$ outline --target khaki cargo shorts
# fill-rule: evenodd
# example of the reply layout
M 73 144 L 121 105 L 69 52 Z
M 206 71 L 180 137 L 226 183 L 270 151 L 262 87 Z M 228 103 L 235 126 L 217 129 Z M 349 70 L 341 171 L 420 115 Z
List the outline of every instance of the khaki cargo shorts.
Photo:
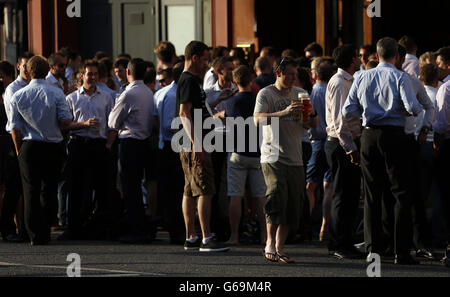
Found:
M 194 161 L 194 153 L 190 152 L 186 152 L 182 151 L 180 154 L 180 158 L 185 177 L 184 196 L 190 197 L 207 196 L 212 196 L 216 194 L 213 165 L 212 162 L 210 153 L 203 152 L 206 160 L 200 161 Z

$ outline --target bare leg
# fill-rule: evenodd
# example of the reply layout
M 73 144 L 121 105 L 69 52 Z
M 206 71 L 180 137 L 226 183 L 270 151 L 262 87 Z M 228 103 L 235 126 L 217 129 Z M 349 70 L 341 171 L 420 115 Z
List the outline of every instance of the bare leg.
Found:
M 211 204 L 212 196 L 199 196 L 198 205 L 198 210 L 200 225 L 202 230 L 202 234 L 203 238 L 207 238 L 211 237 L 210 223 L 211 215 Z
M 283 225 L 279 224 L 277 229 L 276 236 L 276 251 L 281 254 L 283 254 L 283 251 L 286 240 L 288 236 L 289 230 L 289 226 L 287 225 Z
M 261 244 L 265 245 L 267 238 L 267 231 L 265 219 L 264 210 L 264 206 L 266 202 L 266 197 L 261 197 L 263 198 L 253 198 L 257 200 L 257 206 L 256 211 L 260 228 L 261 235 L 260 236 Z
M 308 210 L 311 212 L 309 212 L 311 215 L 315 205 L 315 191 L 317 187 L 318 184 L 316 183 L 307 183 L 306 187 L 306 191 L 309 202 L 310 209 Z
M 187 196 L 183 196 L 182 207 L 185 224 L 186 232 L 186 239 L 191 239 L 196 237 L 197 235 L 195 231 L 195 219 L 196 209 L 197 199 L 192 197 Z
M 324 182 L 323 186 L 324 188 L 324 198 L 322 208 L 323 215 L 323 219 L 321 228 L 321 232 L 328 232 L 328 226 L 330 219 L 331 213 L 330 215 L 331 210 L 331 206 L 333 197 L 333 183 L 328 182 Z
M 234 245 L 239 243 L 239 225 L 241 217 L 242 211 L 241 202 L 242 204 L 242 197 L 236 197 L 232 197 L 230 198 L 229 211 L 229 217 L 231 230 L 231 234 L 230 238 L 227 243 L 228 244 L 234 244 Z

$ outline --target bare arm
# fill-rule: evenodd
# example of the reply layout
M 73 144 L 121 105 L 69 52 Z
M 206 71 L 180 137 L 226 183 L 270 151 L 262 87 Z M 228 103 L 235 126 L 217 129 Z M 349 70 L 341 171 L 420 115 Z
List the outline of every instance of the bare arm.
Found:
M 22 134 L 20 130 L 16 130 L 14 128 L 11 132 L 14 145 L 15 146 L 16 154 L 19 155 L 19 153 L 22 143 Z

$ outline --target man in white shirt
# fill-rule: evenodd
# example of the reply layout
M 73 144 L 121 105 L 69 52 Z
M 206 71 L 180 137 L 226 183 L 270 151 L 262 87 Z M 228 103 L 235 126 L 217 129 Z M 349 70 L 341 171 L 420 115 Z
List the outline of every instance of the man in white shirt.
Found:
M 419 68 L 419 60 L 416 56 L 417 50 L 417 46 L 415 42 L 411 37 L 407 36 L 403 36 L 398 42 L 399 44 L 405 48 L 407 52 L 404 63 L 403 63 L 402 67 L 405 72 L 413 76 L 418 77 L 420 69 Z

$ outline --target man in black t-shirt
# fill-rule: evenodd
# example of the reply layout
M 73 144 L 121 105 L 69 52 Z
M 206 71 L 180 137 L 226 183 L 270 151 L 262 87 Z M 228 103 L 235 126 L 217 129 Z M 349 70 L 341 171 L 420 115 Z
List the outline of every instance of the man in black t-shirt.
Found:
M 206 72 L 209 68 L 209 53 L 208 48 L 203 42 L 193 41 L 187 45 L 185 52 L 185 69 L 178 82 L 175 117 L 180 117 L 185 131 L 189 137 L 191 152 L 181 151 L 180 156 L 185 177 L 185 187 L 183 197 L 183 213 L 185 221 L 186 231 L 186 241 L 184 246 L 184 250 L 197 249 L 201 252 L 229 251 L 229 248 L 221 245 L 213 237 L 210 229 L 211 201 L 216 192 L 214 181 L 214 172 L 210 154 L 203 151 L 202 145 L 203 139 L 202 135 L 208 134 L 200 127 L 195 127 L 193 123 L 200 122 L 203 127 L 203 120 L 209 116 L 205 104 L 206 96 L 202 88 L 202 81 Z M 197 203 L 196 197 L 198 197 L 198 212 L 203 239 L 201 241 L 195 231 L 195 218 Z M 195 109 L 201 110 L 202 117 L 201 121 L 195 118 L 196 114 Z

